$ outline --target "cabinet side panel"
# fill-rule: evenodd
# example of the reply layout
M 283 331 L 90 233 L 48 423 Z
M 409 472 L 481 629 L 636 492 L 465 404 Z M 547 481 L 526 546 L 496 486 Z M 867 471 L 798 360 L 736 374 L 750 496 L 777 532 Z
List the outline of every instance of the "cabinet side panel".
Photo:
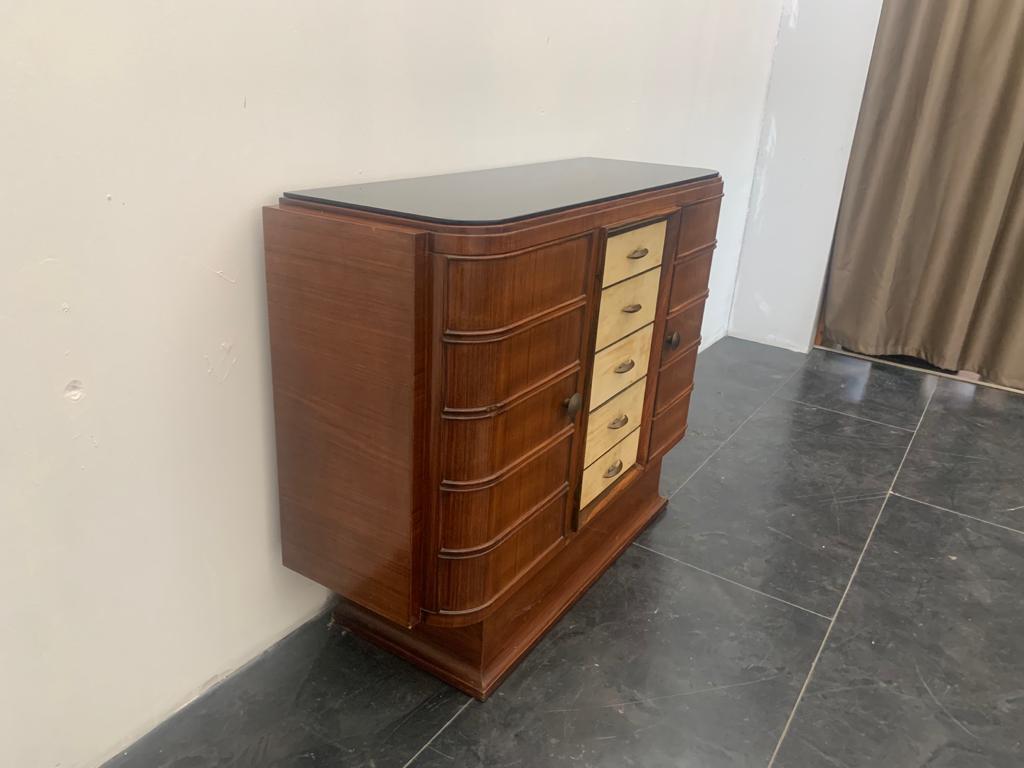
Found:
M 273 379 L 283 560 L 285 565 L 393 621 L 409 627 L 417 618 L 420 589 L 415 550 L 420 524 L 416 492 L 416 386 L 423 386 L 416 330 L 416 265 L 424 250 L 416 232 L 379 227 L 285 208 L 264 209 L 268 309 Z

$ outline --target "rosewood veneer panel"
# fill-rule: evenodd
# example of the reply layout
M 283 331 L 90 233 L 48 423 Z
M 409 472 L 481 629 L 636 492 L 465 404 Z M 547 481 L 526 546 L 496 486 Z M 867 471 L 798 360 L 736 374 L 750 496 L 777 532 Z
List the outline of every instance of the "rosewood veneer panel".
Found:
M 413 559 L 421 509 L 413 492 L 414 456 L 414 405 L 417 363 L 415 281 L 425 242 L 416 235 L 399 231 L 383 231 L 301 210 L 265 209 L 265 236 L 268 309 L 272 357 L 283 556 L 285 564 L 392 620 L 407 625 L 418 620 L 418 573 Z M 360 509 L 360 514 L 338 514 L 345 509 Z

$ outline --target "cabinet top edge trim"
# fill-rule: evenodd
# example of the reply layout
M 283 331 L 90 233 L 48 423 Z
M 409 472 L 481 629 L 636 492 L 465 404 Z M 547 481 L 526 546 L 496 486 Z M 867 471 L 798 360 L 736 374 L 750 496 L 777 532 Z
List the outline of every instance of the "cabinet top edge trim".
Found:
M 453 238 L 499 237 L 523 234 L 539 227 L 543 227 L 570 217 L 612 214 L 620 208 L 645 204 L 655 205 L 664 201 L 668 206 L 665 211 L 646 211 L 638 215 L 637 219 L 651 219 L 671 212 L 670 208 L 687 207 L 723 197 L 723 179 L 717 175 L 697 180 L 636 192 L 601 201 L 585 202 L 507 222 L 466 224 L 435 222 L 412 218 L 389 212 L 334 205 L 293 197 L 280 197 L 276 207 L 284 209 L 303 209 L 325 215 L 358 221 L 374 226 L 385 225 L 399 230 L 426 232 L 446 238 L 439 248 L 430 248 L 433 252 L 448 256 L 471 255 L 459 248 L 452 248 Z M 596 227 L 628 225 L 631 215 L 622 220 L 607 220 L 576 230 L 581 233 Z M 689 199 L 678 200 L 678 196 L 698 195 Z
M 719 177 L 713 169 L 588 157 L 577 158 L 418 177 L 395 179 L 285 192 L 285 199 L 306 201 L 337 208 L 360 210 L 440 225 L 481 226 L 508 224 L 587 205 L 615 200 L 642 193 L 690 184 Z

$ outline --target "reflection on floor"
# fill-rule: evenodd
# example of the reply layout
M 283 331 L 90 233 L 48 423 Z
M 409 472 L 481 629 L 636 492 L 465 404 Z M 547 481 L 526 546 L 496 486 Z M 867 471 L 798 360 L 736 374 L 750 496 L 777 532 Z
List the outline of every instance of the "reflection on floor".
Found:
M 819 349 L 826 351 L 841 352 L 848 356 L 853 356 L 870 362 L 887 363 L 900 367 L 909 368 L 915 371 L 929 373 L 937 373 L 948 378 L 954 378 L 962 382 L 975 383 L 981 383 L 986 386 L 1006 390 L 1019 395 L 1024 395 L 1024 390 L 988 380 L 978 373 L 967 370 L 952 370 L 939 367 L 922 358 L 906 355 L 867 355 L 837 345 L 833 346 L 825 342 Z
M 1024 397 L 818 350 L 806 356 L 727 338 L 700 354 L 688 437 L 666 458 L 662 484 L 670 507 L 555 627 L 488 702 L 481 704 L 321 620 L 309 624 L 108 763 L 109 768 L 185 766 L 525 766 L 777 766 L 1021 766 L 1024 753 Z

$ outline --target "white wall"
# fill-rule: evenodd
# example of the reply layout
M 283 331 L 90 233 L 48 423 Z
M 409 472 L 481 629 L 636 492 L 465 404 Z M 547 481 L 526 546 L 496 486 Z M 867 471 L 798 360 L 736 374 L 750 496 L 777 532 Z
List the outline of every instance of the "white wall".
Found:
M 94 766 L 321 608 L 327 592 L 280 567 L 259 209 L 285 189 L 494 166 L 580 154 L 717 167 L 728 184 L 704 337 L 714 339 L 726 328 L 781 1 L 709 0 L 646 2 L 293 2 L 51 2 L 21 0 L 6 3 L 0 28 L 0 207 L 4 248 L 0 266 L 0 585 L 0 766 Z
M 811 344 L 848 160 L 881 6 L 881 0 L 816 0 L 802 3 L 786 0 L 764 115 L 764 124 L 729 330 L 730 335 L 806 352 Z

